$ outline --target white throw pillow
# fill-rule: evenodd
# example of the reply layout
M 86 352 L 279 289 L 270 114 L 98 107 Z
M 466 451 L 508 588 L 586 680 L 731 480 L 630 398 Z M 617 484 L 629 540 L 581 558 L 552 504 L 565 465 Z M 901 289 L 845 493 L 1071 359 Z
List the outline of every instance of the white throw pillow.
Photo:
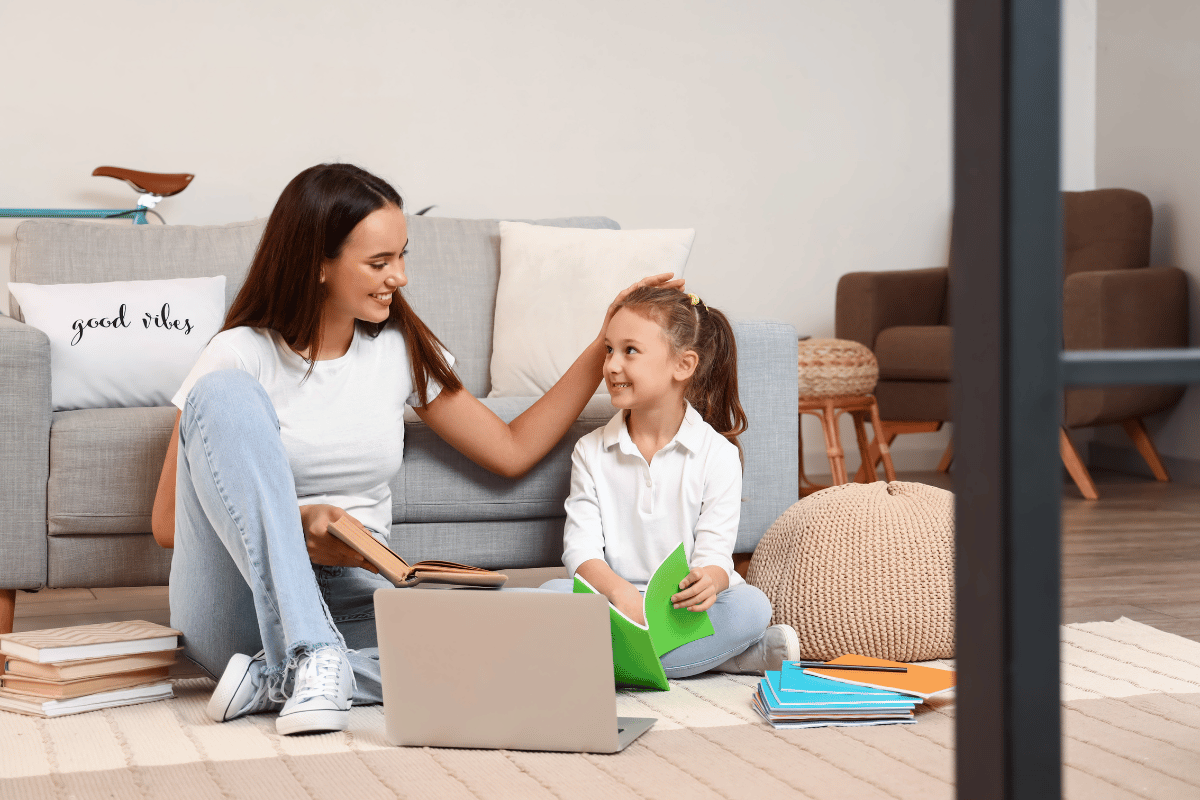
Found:
M 620 230 L 564 228 L 500 221 L 500 274 L 495 308 L 490 397 L 537 396 L 545 393 L 565 372 L 598 333 L 608 307 L 619 291 L 646 276 L 670 271 L 682 278 L 695 234 L 694 229 L 658 230 Z
M 224 276 L 205 278 L 48 285 L 9 283 L 9 289 L 18 302 L 25 322 L 45 332 L 50 340 L 53 409 L 57 411 L 89 408 L 167 406 L 198 357 L 224 320 Z

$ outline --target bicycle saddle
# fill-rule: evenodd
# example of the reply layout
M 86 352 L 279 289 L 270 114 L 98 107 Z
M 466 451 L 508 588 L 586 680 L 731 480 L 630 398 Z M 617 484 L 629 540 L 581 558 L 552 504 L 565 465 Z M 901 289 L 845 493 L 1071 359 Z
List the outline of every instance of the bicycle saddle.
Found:
M 169 174 L 142 172 L 116 167 L 102 166 L 95 169 L 91 175 L 116 178 L 124 181 L 141 193 L 167 197 L 183 191 L 193 179 L 195 175 L 185 173 Z

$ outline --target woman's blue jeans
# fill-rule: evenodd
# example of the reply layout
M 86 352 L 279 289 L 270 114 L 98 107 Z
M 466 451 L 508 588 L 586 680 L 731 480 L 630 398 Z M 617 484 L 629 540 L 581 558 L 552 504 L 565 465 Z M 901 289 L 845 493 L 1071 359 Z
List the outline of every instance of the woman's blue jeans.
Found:
M 279 697 L 290 691 L 289 680 L 300 656 L 321 646 L 345 648 L 356 677 L 355 705 L 382 702 L 372 592 L 392 585 L 385 579 L 364 569 L 320 566 L 310 563 L 304 539 L 292 472 L 281 440 L 279 423 L 272 403 L 257 380 L 241 370 L 224 370 L 201 376 L 189 394 L 180 418 L 175 540 L 170 579 L 171 624 L 183 633 L 184 655 L 218 678 L 233 654 L 265 651 L 268 685 Z
M 683 645 L 662 655 L 660 660 L 668 678 L 684 678 L 703 673 L 742 653 L 761 639 L 770 623 L 772 608 L 769 600 L 757 587 L 742 583 L 720 592 L 708 613 L 714 629 L 713 635 Z M 541 588 L 548 591 L 571 592 L 573 588 L 573 579 L 555 579 L 542 584 Z

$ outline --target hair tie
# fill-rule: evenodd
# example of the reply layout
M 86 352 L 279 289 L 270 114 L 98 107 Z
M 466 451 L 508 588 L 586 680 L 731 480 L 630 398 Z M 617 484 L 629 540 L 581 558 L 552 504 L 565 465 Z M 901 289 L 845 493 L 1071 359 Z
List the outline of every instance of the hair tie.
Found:
M 690 298 L 690 305 L 695 306 L 699 305 L 703 305 L 705 311 L 709 311 L 707 305 L 702 303 L 700 299 L 696 294 L 692 293 L 688 293 L 688 297 Z

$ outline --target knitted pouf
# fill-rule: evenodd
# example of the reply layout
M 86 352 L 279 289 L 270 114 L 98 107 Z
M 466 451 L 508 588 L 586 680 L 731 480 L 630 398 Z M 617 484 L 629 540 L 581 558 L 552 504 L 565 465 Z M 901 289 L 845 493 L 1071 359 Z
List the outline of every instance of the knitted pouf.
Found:
M 828 660 L 848 653 L 907 662 L 954 656 L 954 509 L 952 492 L 919 483 L 882 481 L 869 484 L 846 483 L 817 492 L 792 505 L 763 535 L 749 565 L 748 582 L 764 591 L 774 607 L 772 624 L 790 624 L 799 636 L 802 658 Z
M 804 398 L 839 397 L 869 394 L 873 391 L 878 379 L 878 365 L 875 357 L 869 348 L 855 341 L 836 339 L 809 339 L 798 342 L 799 397 Z

